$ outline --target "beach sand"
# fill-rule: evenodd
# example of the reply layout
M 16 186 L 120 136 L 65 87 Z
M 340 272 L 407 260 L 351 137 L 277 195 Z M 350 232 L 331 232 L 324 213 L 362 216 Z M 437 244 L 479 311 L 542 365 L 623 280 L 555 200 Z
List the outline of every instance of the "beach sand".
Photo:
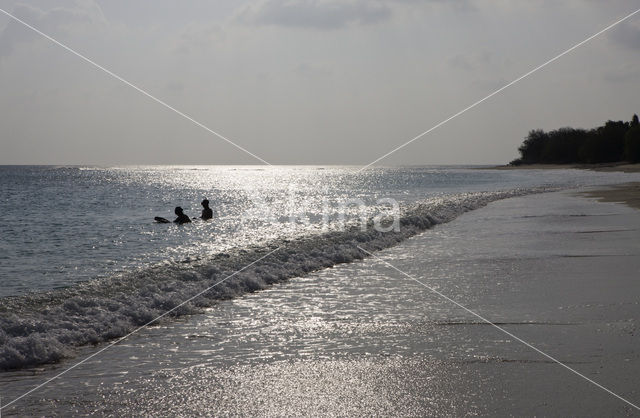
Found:
M 91 413 L 120 415 L 383 416 L 481 415 L 490 416 L 611 416 L 638 413 L 632 406 L 445 299 L 374 257 L 313 273 L 269 289 L 224 302 L 202 314 L 143 331 L 104 352 L 3 411 L 3 416 L 87 414 Z M 566 191 L 496 201 L 375 255 L 456 301 L 632 403 L 640 404 L 640 294 L 638 280 L 640 272 L 640 213 L 635 209 Z M 5 403 L 75 363 L 72 359 L 51 368 L 5 374 L 0 380 L 0 389 Z M 78 358 L 94 353 L 98 348 L 87 348 Z
M 600 201 L 605 202 L 616 202 L 623 203 L 633 208 L 640 209 L 640 182 L 633 182 L 620 185 L 617 185 L 606 188 L 588 191 L 583 193 L 586 196 L 596 198 Z

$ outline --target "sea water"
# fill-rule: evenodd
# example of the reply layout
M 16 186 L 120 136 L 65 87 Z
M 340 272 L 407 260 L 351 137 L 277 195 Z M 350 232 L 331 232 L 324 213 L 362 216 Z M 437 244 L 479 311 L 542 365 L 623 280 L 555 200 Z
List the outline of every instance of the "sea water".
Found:
M 167 319 L 144 329 L 113 346 L 102 344 L 78 347 L 74 356 L 52 365 L 1 372 L 0 393 L 4 405 L 3 416 L 101 415 L 188 416 L 459 416 L 568 415 L 591 416 L 630 415 L 633 411 L 629 405 L 434 292 L 438 291 L 636 404 L 639 369 L 637 331 L 640 212 L 616 203 L 597 203 L 569 191 L 518 195 L 492 202 L 376 252 L 375 256 L 307 273 L 247 294 L 237 287 L 227 299 L 214 301 L 199 314 Z M 295 252 L 288 246 L 285 251 L 295 259 L 293 264 L 281 259 L 282 267 L 315 259 L 310 249 Z M 77 316 L 93 317 L 78 305 L 68 311 L 70 327 Z M 452 196 L 439 203 L 454 201 L 469 206 L 477 194 L 461 201 Z M 265 277 L 265 264 L 251 278 Z
M 450 221 L 461 214 L 500 199 L 563 188 L 621 182 L 638 177 L 633 175 L 572 170 L 491 170 L 468 167 L 422 167 L 376 168 L 360 171 L 354 167 L 166 166 L 96 167 L 0 166 L 0 211 L 3 223 L 0 244 L 0 369 L 16 369 L 54 362 L 74 356 L 81 347 L 115 339 L 173 309 L 171 317 L 201 312 L 218 301 L 265 289 L 273 284 L 339 264 L 361 259 L 366 255 L 357 246 L 374 251 L 394 245 L 434 225 Z M 153 223 L 154 215 L 172 219 L 173 208 L 180 205 L 188 216 L 196 217 L 201 209 L 199 202 L 207 197 L 214 212 L 214 219 L 207 222 L 197 220 L 187 225 Z M 382 233 L 357 223 L 382 214 L 397 219 L 397 229 Z M 187 305 L 180 303 L 201 294 Z

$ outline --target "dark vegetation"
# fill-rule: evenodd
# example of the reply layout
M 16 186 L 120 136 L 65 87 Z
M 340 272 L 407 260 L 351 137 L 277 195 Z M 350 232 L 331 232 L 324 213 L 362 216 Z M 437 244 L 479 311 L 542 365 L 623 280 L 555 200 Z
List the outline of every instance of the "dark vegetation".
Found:
M 511 162 L 510 165 L 533 164 L 563 164 L 578 163 L 589 164 L 619 162 L 626 161 L 632 163 L 640 163 L 640 125 L 638 116 L 634 114 L 631 122 L 615 121 L 609 120 L 602 126 L 589 130 L 566 127 L 546 132 L 542 130 L 531 130 L 518 150 L 522 156 Z

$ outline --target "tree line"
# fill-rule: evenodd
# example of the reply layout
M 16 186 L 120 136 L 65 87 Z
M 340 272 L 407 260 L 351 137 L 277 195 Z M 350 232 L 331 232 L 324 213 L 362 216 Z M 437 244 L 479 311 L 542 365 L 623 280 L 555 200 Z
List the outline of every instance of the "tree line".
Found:
M 582 163 L 588 164 L 618 162 L 627 161 L 631 163 L 640 163 L 640 125 L 638 117 L 635 113 L 629 122 L 608 120 L 604 125 L 589 130 L 566 127 L 546 132 L 542 130 L 531 130 L 518 150 L 521 157 L 511 162 L 510 165 L 533 164 L 559 164 Z

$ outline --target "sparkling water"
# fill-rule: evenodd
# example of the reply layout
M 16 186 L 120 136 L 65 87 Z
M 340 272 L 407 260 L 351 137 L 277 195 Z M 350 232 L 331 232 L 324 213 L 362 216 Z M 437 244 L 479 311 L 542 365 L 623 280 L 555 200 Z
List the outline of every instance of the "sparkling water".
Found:
M 361 171 L 353 167 L 219 167 L 197 166 L 111 167 L 10 167 L 0 167 L 1 210 L 3 223 L 0 247 L 0 368 L 17 368 L 56 361 L 73 355 L 75 348 L 116 338 L 174 308 L 173 315 L 197 312 L 218 300 L 232 298 L 290 278 L 364 257 L 358 245 L 373 251 L 393 245 L 437 223 L 446 222 L 467 211 L 482 206 L 494 200 L 557 188 L 612 183 L 637 179 L 637 175 L 573 170 L 490 170 L 467 167 L 424 167 L 378 168 Z M 214 212 L 214 220 L 182 225 L 154 223 L 154 215 L 173 219 L 173 208 L 180 205 L 188 216 L 197 217 L 201 209 L 199 202 L 207 197 Z M 398 230 L 387 233 L 363 229 L 353 222 L 389 213 L 389 202 L 398 202 Z M 178 305 L 199 292 L 205 292 L 189 305 Z M 211 291 L 206 290 L 220 280 L 226 281 Z

